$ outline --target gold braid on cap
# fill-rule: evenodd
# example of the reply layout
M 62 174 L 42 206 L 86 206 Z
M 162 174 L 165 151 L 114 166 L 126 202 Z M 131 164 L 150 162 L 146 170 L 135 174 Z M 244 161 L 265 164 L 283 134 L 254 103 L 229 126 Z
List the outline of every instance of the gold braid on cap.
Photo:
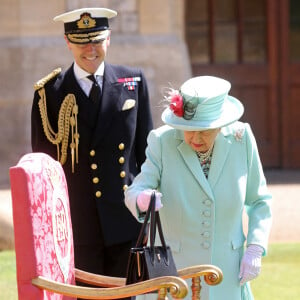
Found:
M 86 33 L 73 33 L 67 34 L 67 37 L 70 42 L 77 43 L 89 43 L 89 42 L 105 40 L 108 36 L 108 34 L 104 35 L 107 31 L 108 30 L 103 30 L 101 31 L 92 32 Z
M 70 129 L 71 126 L 71 139 L 70 146 L 71 150 L 72 168 L 72 173 L 74 173 L 74 169 L 75 159 L 78 164 L 78 152 L 79 138 L 77 122 L 78 108 L 76 103 L 76 99 L 74 94 L 68 94 L 64 99 L 62 103 L 59 111 L 58 122 L 58 129 L 57 133 L 54 132 L 48 118 L 47 111 L 46 95 L 44 85 L 45 83 L 60 73 L 61 69 L 56 69 L 51 73 L 47 76 L 39 81 L 35 85 L 35 89 L 37 89 L 40 96 L 40 99 L 38 103 L 42 121 L 43 129 L 46 136 L 49 141 L 53 144 L 57 146 L 57 159 L 62 165 L 66 162 L 67 158 L 67 151 Z M 61 143 L 61 149 L 59 148 Z

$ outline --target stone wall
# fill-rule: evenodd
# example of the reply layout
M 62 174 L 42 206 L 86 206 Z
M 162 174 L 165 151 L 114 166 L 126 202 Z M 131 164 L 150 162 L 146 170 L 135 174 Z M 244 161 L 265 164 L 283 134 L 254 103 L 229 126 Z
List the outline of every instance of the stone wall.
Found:
M 67 68 L 72 62 L 72 58 L 65 44 L 63 37 L 63 25 L 52 21 L 54 16 L 66 11 L 83 7 L 107 7 L 118 11 L 118 16 L 111 21 L 112 33 L 111 44 L 107 60 L 112 63 L 142 67 L 148 81 L 155 126 L 161 125 L 160 116 L 162 110 L 163 88 L 170 86 L 177 87 L 191 75 L 189 59 L 184 39 L 184 1 L 178 0 L 167 0 L 163 1 L 153 0 L 105 0 L 101 1 L 71 0 L 54 0 L 50 1 L 28 0 L 2 0 L 0 14 L 0 54 L 1 58 L 0 71 L 0 137 L 2 142 L 0 148 L 0 187 L 9 187 L 8 171 L 9 167 L 17 163 L 18 159 L 25 153 L 31 151 L 30 142 L 30 116 L 34 82 L 44 76 L 57 67 Z

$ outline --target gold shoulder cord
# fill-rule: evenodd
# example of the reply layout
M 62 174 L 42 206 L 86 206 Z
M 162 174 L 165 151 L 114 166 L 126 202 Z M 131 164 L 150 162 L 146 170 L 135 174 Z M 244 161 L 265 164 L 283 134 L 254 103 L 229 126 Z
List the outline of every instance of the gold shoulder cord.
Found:
M 59 67 L 47 76 L 36 83 L 34 87 L 38 92 L 40 96 L 40 99 L 38 103 L 42 121 L 43 129 L 46 136 L 49 141 L 53 144 L 57 146 L 57 159 L 62 165 L 66 162 L 67 158 L 67 151 L 70 128 L 71 126 L 71 139 L 70 146 L 71 150 L 72 168 L 72 173 L 74 173 L 75 158 L 78 165 L 78 150 L 79 138 L 77 122 L 78 108 L 76 103 L 76 99 L 74 94 L 68 94 L 64 99 L 62 103 L 59 111 L 58 122 L 58 131 L 56 134 L 52 128 L 47 115 L 47 107 L 45 90 L 44 86 L 47 81 L 54 77 L 62 71 Z M 59 148 L 61 143 L 61 149 Z

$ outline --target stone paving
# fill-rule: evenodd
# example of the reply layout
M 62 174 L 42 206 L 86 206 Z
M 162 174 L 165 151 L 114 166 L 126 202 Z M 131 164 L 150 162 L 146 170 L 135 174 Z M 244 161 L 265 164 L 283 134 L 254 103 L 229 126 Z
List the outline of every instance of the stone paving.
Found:
M 281 171 L 277 170 L 269 170 L 265 172 L 269 188 L 273 196 L 273 224 L 270 237 L 270 243 L 283 242 L 300 242 L 300 224 L 299 220 L 300 212 L 300 170 Z M 7 187 L 0 190 L 0 249 L 14 249 L 13 239 L 12 212 L 10 189 Z

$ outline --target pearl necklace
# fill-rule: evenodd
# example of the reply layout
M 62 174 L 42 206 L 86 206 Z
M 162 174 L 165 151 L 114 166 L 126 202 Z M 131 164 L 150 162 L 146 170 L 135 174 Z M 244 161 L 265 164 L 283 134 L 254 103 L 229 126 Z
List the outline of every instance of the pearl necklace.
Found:
M 210 156 L 212 152 L 214 144 L 212 144 L 212 145 L 207 151 L 203 153 L 199 151 L 196 151 L 197 156 L 199 159 L 201 163 L 206 161 Z

